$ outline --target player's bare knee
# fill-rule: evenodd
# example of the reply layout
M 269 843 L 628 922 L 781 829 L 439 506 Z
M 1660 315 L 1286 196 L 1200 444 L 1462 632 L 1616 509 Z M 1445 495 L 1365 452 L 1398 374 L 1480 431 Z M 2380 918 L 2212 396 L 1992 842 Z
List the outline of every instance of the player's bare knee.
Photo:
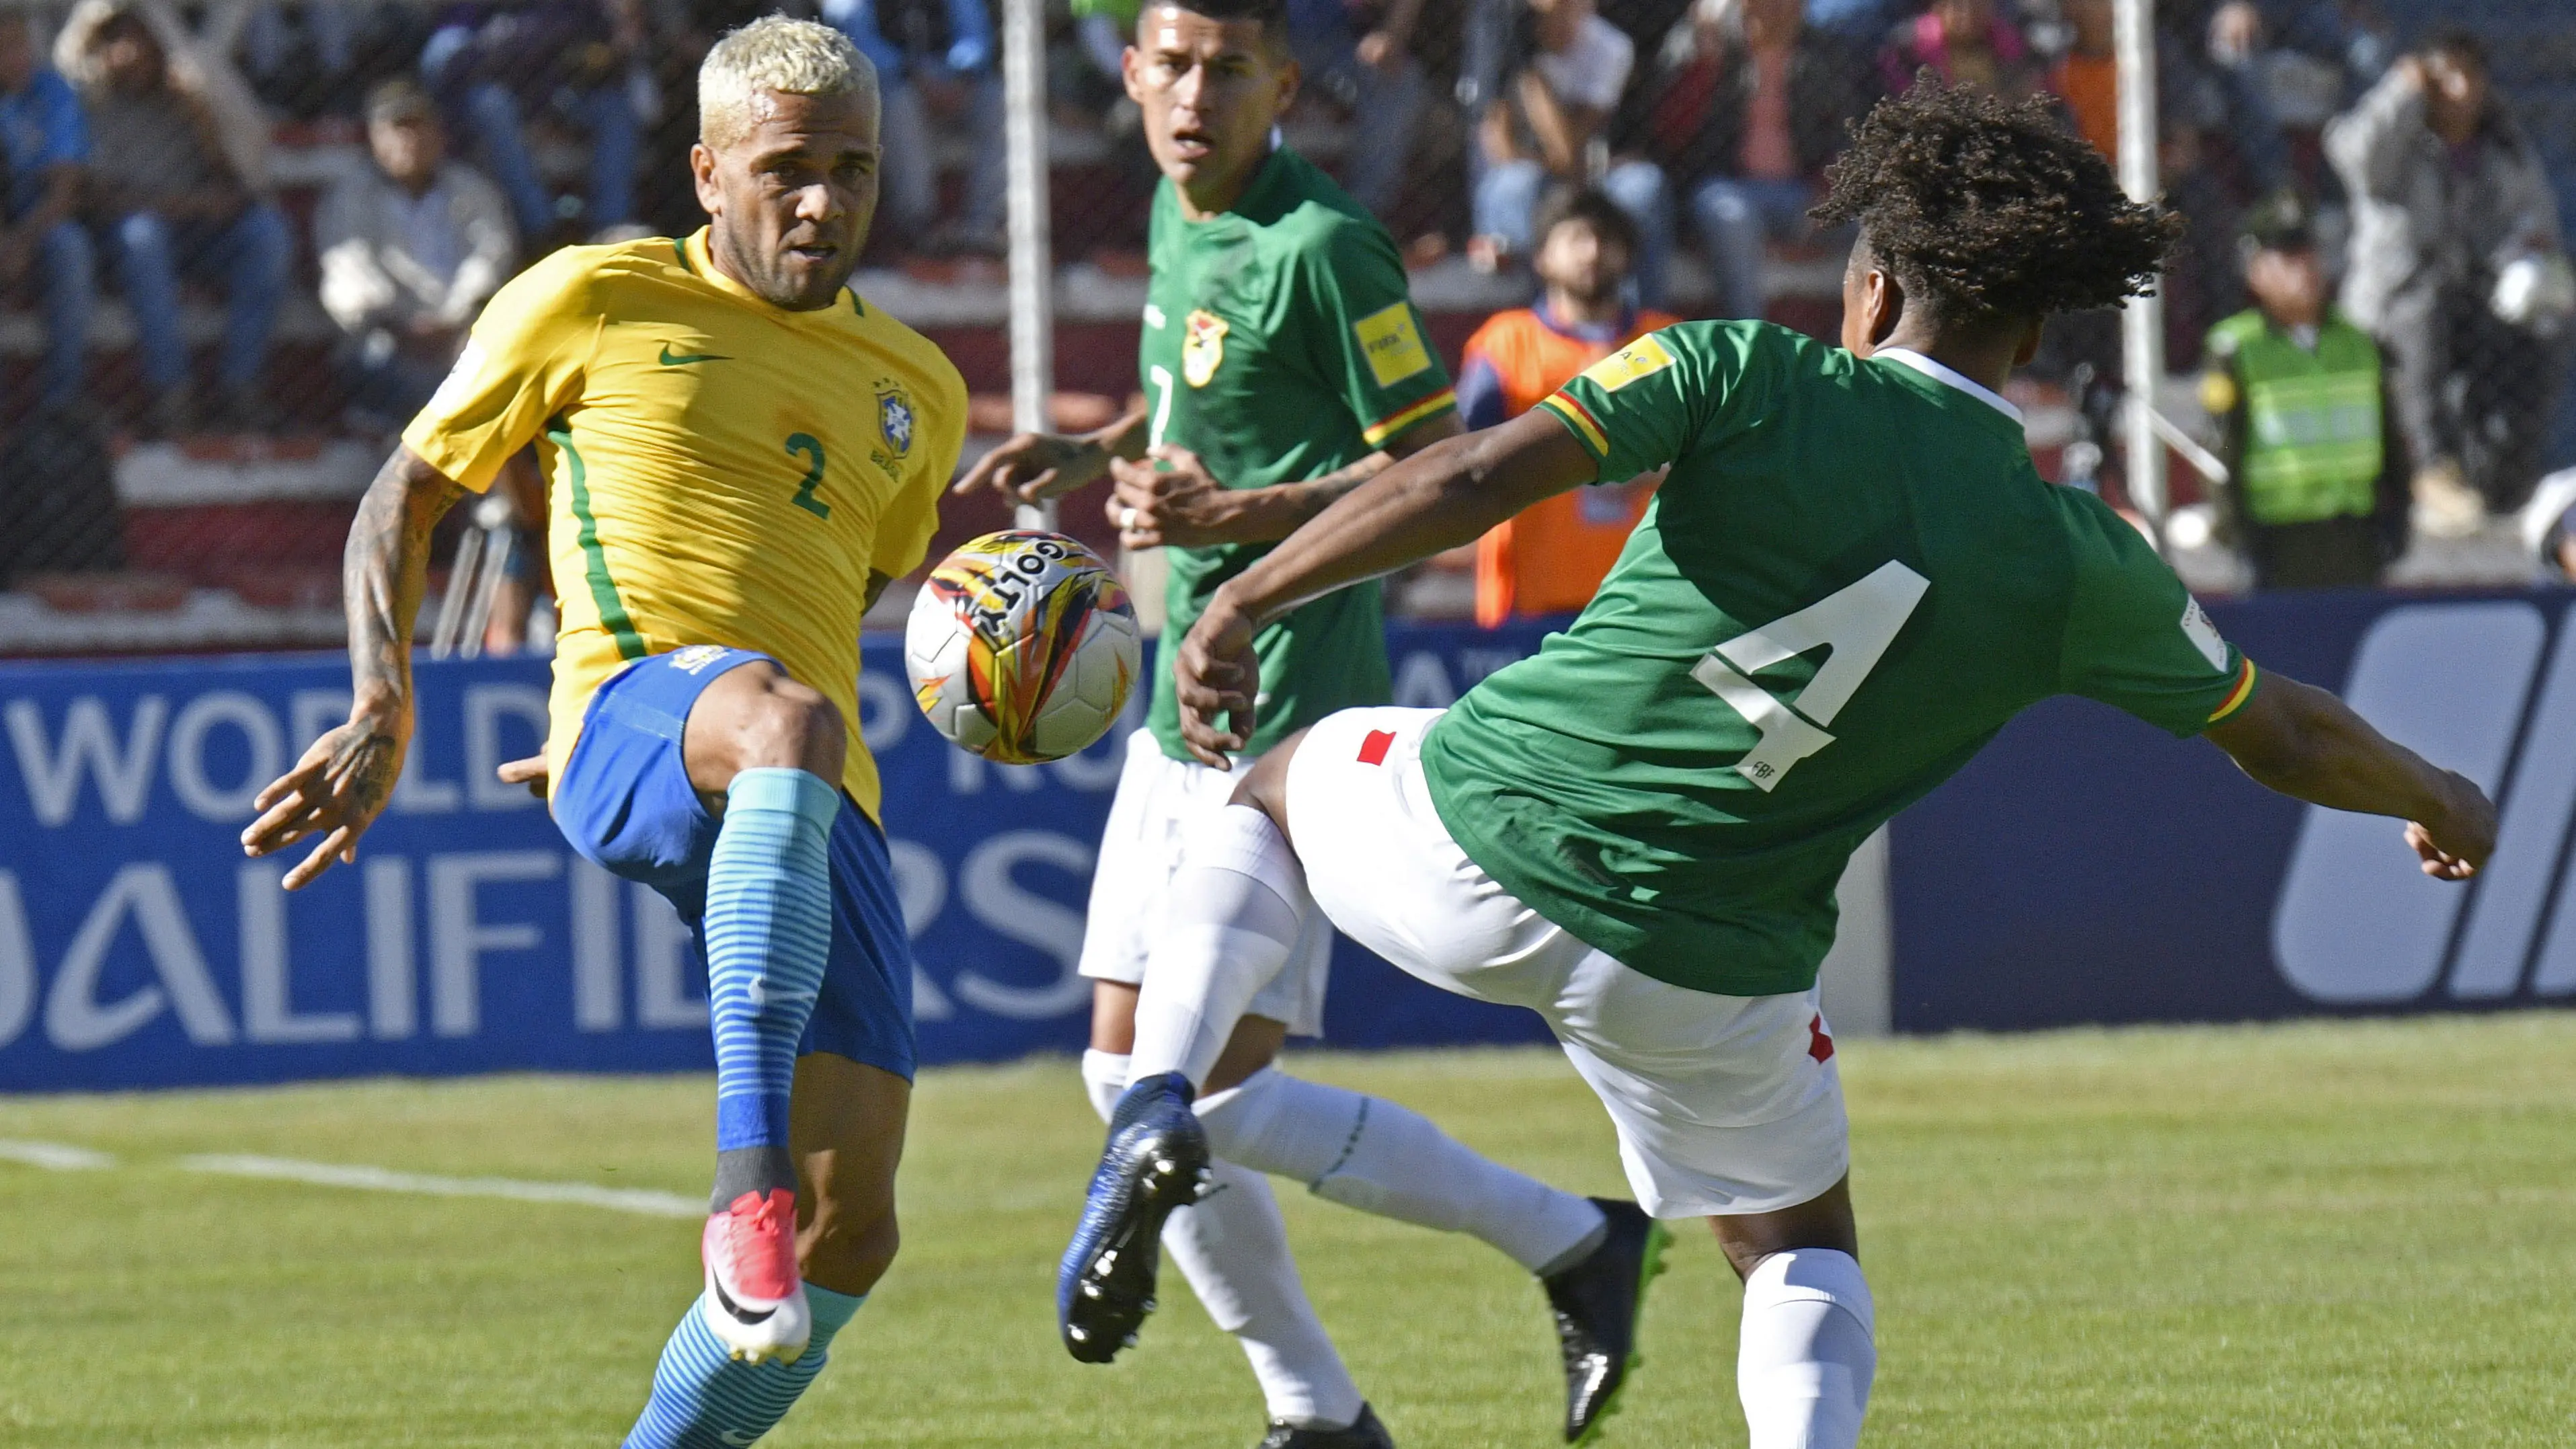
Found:
M 835 782 L 839 779 L 848 746 L 848 731 L 838 709 L 819 692 L 791 678 L 772 664 L 757 662 L 730 670 L 702 693 L 687 722 L 684 754 L 692 784 L 717 810 L 735 775 L 753 768 L 800 768 Z
M 743 702 L 738 714 L 739 753 L 735 768 L 794 768 L 807 770 L 829 780 L 838 780 L 847 751 L 847 730 L 836 706 L 816 690 L 781 675 Z
M 1710 1224 L 1738 1278 L 1748 1277 L 1766 1259 L 1778 1253 L 1804 1248 L 1828 1249 L 1859 1257 L 1857 1231 L 1846 1178 L 1808 1202 L 1772 1212 L 1710 1218 Z
M 806 1280 L 836 1292 L 857 1295 L 871 1291 L 892 1265 L 900 1246 L 900 1229 L 892 1200 L 863 1206 L 837 1203 L 826 1196 L 818 1201 L 815 1219 L 799 1239 L 800 1272 Z

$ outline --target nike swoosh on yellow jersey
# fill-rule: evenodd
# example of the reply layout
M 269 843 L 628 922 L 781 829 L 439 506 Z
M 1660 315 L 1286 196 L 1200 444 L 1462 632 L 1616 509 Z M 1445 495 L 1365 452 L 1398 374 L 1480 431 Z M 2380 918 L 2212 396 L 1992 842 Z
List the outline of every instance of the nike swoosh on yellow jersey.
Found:
M 666 341 L 660 349 L 659 361 L 661 366 L 670 367 L 717 360 L 732 360 L 728 355 L 709 353 L 683 354 L 674 355 Z

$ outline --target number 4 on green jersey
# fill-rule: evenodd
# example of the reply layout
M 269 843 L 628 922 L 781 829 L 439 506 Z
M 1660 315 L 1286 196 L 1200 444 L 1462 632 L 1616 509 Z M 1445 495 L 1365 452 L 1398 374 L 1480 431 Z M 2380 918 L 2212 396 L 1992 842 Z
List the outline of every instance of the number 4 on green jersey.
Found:
M 1733 768 L 1768 793 L 1792 767 L 1835 741 L 1826 730 L 1881 659 L 1929 588 L 1928 579 L 1893 559 L 1863 579 L 1810 606 L 1719 644 L 1690 671 L 1693 678 L 1715 693 L 1759 733 L 1759 741 Z M 1813 677 L 1792 698 L 1776 695 L 1753 679 L 1760 671 L 1823 646 L 1831 652 Z
M 1670 471 L 1592 606 L 1536 655 L 1485 678 L 1426 735 L 1422 757 L 1431 800 L 1461 848 L 1518 899 L 1625 965 L 1675 985 L 1738 996 L 1807 990 L 1834 935 L 1837 884 L 1853 850 L 1870 832 L 1959 769 L 2018 712 L 2055 694 L 2088 695 L 2184 736 L 2241 707 L 2254 690 L 2254 667 L 2205 624 L 2180 582 L 2139 533 L 2098 499 L 2041 480 L 2010 402 L 1932 359 L 1886 350 L 1866 360 L 1766 323 L 1683 323 L 1638 340 L 1539 404 L 1570 431 L 1604 480 Z

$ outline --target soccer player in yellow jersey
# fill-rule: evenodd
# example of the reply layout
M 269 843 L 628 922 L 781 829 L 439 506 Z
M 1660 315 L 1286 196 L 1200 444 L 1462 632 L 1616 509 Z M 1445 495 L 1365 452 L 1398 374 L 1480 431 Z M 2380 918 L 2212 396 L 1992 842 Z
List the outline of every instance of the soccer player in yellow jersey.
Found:
M 714 1206 L 702 1240 L 706 1289 L 672 1336 L 629 1449 L 748 1444 L 775 1423 L 820 1369 L 826 1346 L 890 1263 L 896 1240 L 892 1190 L 914 1065 L 910 957 L 881 828 L 878 773 L 854 729 L 861 615 L 887 582 L 921 562 L 963 437 L 962 380 L 936 348 L 847 289 L 877 201 L 878 96 L 870 65 L 832 28 L 770 16 L 728 35 L 701 69 L 695 187 L 712 223 L 694 236 L 558 251 L 495 296 L 448 381 L 419 416 L 361 504 L 345 563 L 355 694 L 352 716 L 266 791 L 243 844 L 255 856 L 318 839 L 284 883 L 296 889 L 346 859 L 391 792 L 413 726 L 408 654 L 432 525 L 464 491 L 487 488 L 505 458 L 534 441 L 550 483 L 552 568 L 562 611 L 546 752 L 502 771 L 549 793 L 553 816 L 577 850 L 614 873 L 655 886 L 694 924 L 707 962 L 719 1078 Z

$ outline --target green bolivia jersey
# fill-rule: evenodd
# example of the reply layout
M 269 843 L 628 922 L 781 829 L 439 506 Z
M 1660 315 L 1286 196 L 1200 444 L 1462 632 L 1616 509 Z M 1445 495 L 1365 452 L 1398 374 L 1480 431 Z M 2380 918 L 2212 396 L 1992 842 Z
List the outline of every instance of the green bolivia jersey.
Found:
M 1356 463 L 1394 435 L 1454 407 L 1454 394 L 1410 300 L 1401 256 L 1384 228 L 1313 165 L 1291 150 L 1275 150 L 1231 211 L 1201 222 L 1185 219 L 1168 179 L 1157 187 L 1150 222 L 1151 281 L 1138 358 L 1153 440 L 1191 450 L 1224 487 L 1255 488 L 1311 479 Z M 1379 587 L 1373 582 L 1337 592 L 1290 613 L 1255 637 L 1262 678 L 1252 754 L 1338 709 L 1385 702 L 1390 692 Z M 1165 641 L 1183 638 L 1217 587 L 1265 554 L 1271 544 L 1171 549 Z M 1167 650 L 1159 663 L 1148 723 L 1168 756 L 1186 760 Z
M 2039 478 L 2010 405 L 1930 360 L 1889 352 L 1867 361 L 1765 322 L 1686 323 L 1639 339 L 1542 402 L 1597 459 L 1600 478 L 1622 481 L 1670 464 L 1670 474 L 1591 606 L 1535 655 L 1482 681 L 1430 731 L 1423 756 L 1435 807 L 1466 853 L 1520 899 L 1600 950 L 1667 983 L 1736 996 L 1807 990 L 1835 933 L 1837 884 L 1852 850 L 1878 826 L 1960 768 L 2019 710 L 2059 692 L 2089 695 L 2187 737 L 2243 705 L 2256 678 L 2138 533 L 2096 497 Z

